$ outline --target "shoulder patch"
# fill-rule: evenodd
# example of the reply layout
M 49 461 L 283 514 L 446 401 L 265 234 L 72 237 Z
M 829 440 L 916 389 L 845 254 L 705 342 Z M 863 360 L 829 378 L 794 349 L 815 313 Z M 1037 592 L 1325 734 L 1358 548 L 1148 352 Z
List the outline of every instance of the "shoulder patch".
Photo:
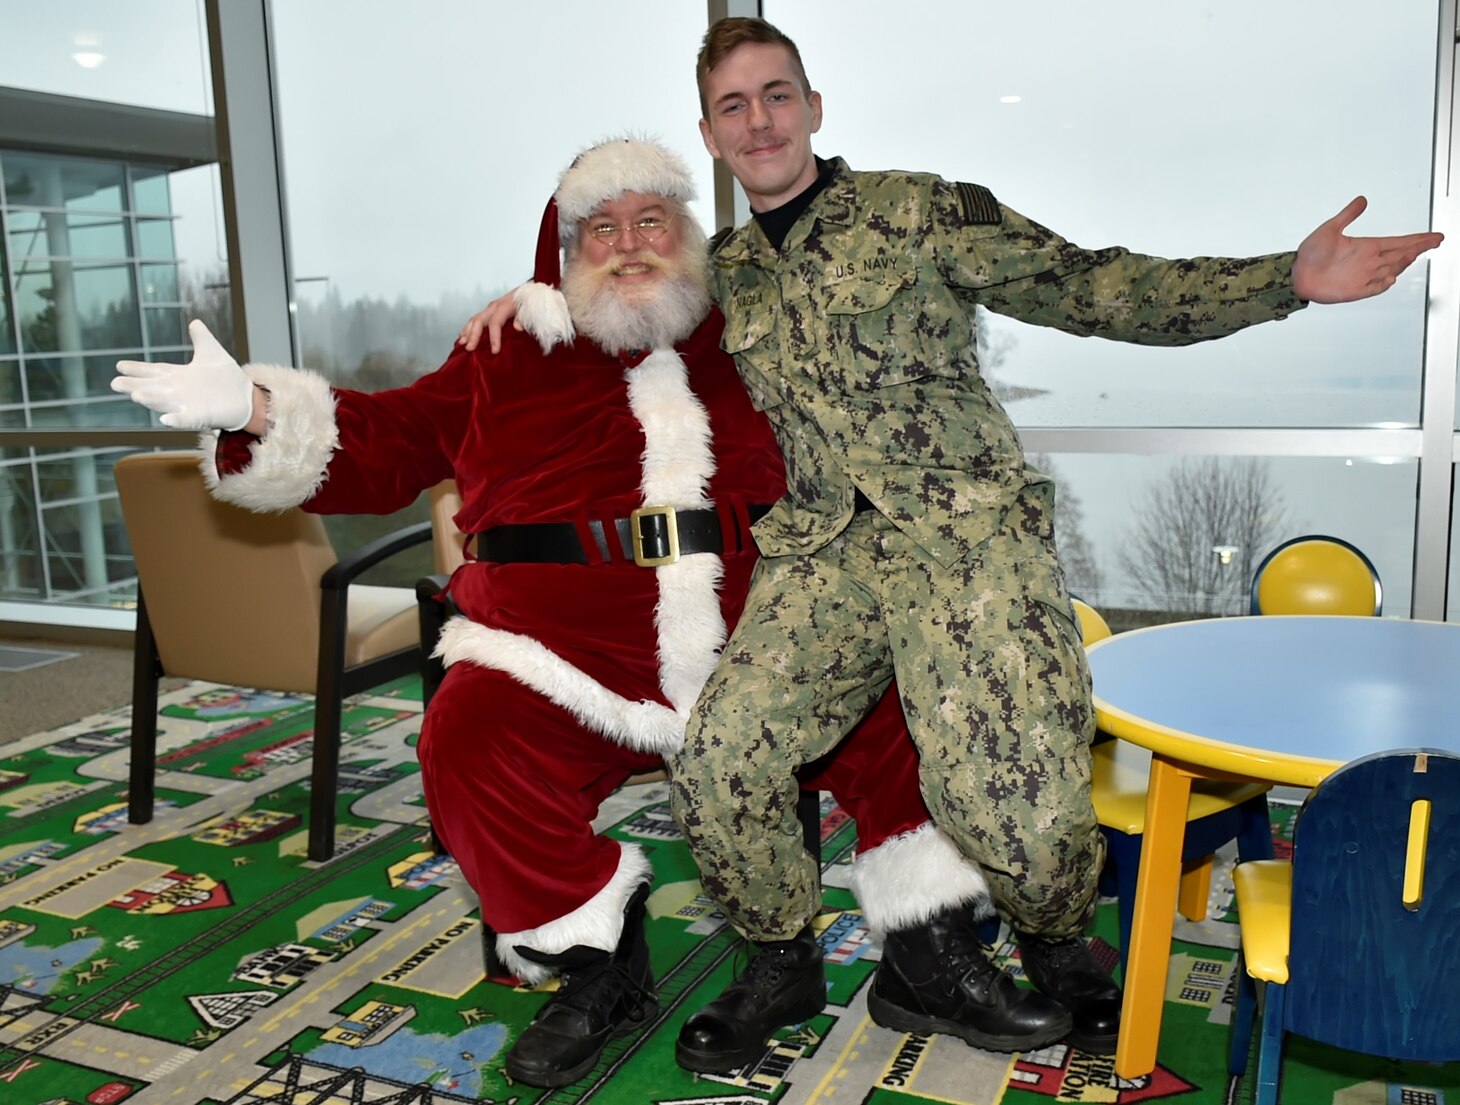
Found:
M 734 227 L 724 227 L 719 230 L 709 239 L 708 246 L 708 252 L 712 255 L 716 253 L 733 232 Z
M 967 223 L 973 225 L 994 225 L 1002 222 L 1002 214 L 1000 206 L 990 190 L 986 186 L 957 182 L 955 186 L 963 216 Z

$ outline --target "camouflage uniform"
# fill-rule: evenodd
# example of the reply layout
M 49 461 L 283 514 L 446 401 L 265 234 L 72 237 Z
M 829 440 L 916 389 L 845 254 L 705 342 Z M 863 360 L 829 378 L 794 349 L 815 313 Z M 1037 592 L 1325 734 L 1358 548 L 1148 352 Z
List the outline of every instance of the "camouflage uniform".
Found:
M 834 746 L 895 676 L 920 757 L 922 792 L 936 822 L 985 870 L 994 898 L 1020 929 L 1059 939 L 1074 935 L 1087 918 L 1104 849 L 1089 798 L 1091 712 L 1088 670 L 1053 543 L 1053 485 L 1026 463 L 1015 430 L 978 370 L 973 306 L 1069 332 L 1147 344 L 1178 345 L 1218 337 L 1302 307 L 1291 287 L 1292 253 L 1249 259 L 1161 260 L 1118 249 L 1084 250 L 997 203 L 986 188 L 903 172 L 854 173 L 838 160 L 834 177 L 775 250 L 753 220 L 721 242 L 713 257 L 713 284 L 727 319 L 724 339 L 755 402 L 769 416 L 787 462 L 789 493 L 754 529 L 761 553 L 743 616 L 697 706 L 674 768 L 673 806 L 694 848 L 704 884 L 754 940 L 785 940 L 814 913 L 819 888 L 796 826 L 794 769 Z M 856 489 L 876 508 L 853 512 Z

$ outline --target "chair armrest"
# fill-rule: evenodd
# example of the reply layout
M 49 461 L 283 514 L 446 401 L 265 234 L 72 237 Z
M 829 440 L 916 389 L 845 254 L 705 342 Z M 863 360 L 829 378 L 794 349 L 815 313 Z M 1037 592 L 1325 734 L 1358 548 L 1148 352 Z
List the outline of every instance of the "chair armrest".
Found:
M 423 705 L 428 706 L 445 673 L 445 663 L 432 654 L 446 621 L 455 611 L 449 597 L 443 594 L 449 580 L 449 576 L 437 574 L 424 577 L 417 581 L 416 588 L 422 660 L 422 691 Z
M 433 529 L 431 522 L 420 522 L 395 531 L 365 545 L 338 560 L 321 578 L 321 587 L 327 591 L 344 589 L 357 577 L 369 568 L 408 548 L 431 541 Z

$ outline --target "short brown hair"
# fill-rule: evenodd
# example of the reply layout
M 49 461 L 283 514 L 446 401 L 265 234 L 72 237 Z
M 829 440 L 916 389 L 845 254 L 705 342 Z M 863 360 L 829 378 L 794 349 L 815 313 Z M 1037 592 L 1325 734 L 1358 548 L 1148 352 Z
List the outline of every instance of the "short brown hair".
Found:
M 728 17 L 717 21 L 707 31 L 697 58 L 696 71 L 702 117 L 709 118 L 709 112 L 706 97 L 706 83 L 709 73 L 739 46 L 749 43 L 781 45 L 787 49 L 800 80 L 803 94 L 809 99 L 812 90 L 797 46 L 788 36 L 763 19 L 751 17 Z

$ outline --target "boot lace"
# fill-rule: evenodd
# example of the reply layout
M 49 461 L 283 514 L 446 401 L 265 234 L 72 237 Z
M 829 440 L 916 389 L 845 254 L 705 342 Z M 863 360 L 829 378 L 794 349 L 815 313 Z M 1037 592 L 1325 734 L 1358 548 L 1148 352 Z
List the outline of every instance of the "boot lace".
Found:
M 735 991 L 746 993 L 753 997 L 765 997 L 774 993 L 784 975 L 791 969 L 788 963 L 788 954 L 784 949 L 762 949 L 758 954 L 749 955 L 743 970 L 737 969 L 737 976 L 724 993 Z
M 965 925 L 956 925 L 951 928 L 941 950 L 960 981 L 986 981 L 998 971 L 991 959 L 991 949 L 979 939 L 975 928 Z
M 615 959 L 603 964 L 564 973 L 561 977 L 561 986 L 553 1001 L 558 1008 L 578 1010 L 586 1014 L 608 1013 L 623 999 L 637 1009 L 654 996 L 650 984 L 634 975 L 624 964 Z

